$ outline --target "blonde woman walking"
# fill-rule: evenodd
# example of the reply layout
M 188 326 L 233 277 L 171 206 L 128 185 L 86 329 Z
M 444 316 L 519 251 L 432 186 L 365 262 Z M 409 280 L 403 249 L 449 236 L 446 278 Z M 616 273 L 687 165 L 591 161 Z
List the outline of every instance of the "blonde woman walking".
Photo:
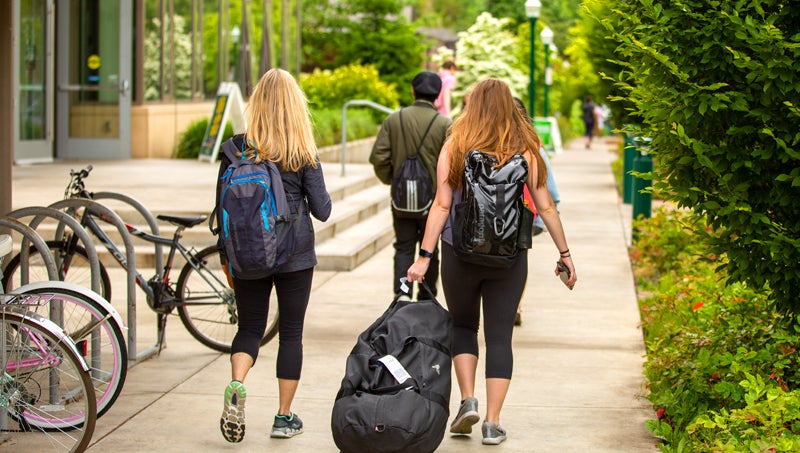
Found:
M 317 263 L 314 242 L 314 233 L 310 215 L 325 222 L 331 213 L 331 201 L 327 191 L 313 136 L 306 99 L 298 84 L 288 72 L 273 68 L 262 76 L 251 95 L 247 113 L 247 132 L 232 137 L 234 145 L 244 153 L 246 158 L 274 162 L 281 171 L 281 176 L 290 210 L 301 214 L 293 256 L 273 276 L 251 280 L 233 278 L 234 289 L 238 313 L 238 331 L 232 343 L 231 364 L 231 380 L 224 392 L 224 406 L 220 422 L 221 435 L 229 442 L 241 442 L 245 433 L 245 378 L 257 359 L 260 341 L 265 332 L 271 292 L 275 289 L 278 301 L 279 343 L 276 367 L 279 395 L 279 403 L 270 432 L 270 437 L 289 438 L 303 432 L 303 424 L 291 407 L 300 378 L 303 358 L 302 341 L 305 314 L 309 301 L 314 267 Z M 224 174 L 230 162 L 224 155 L 219 170 L 220 177 Z M 218 183 L 216 200 L 219 204 L 220 190 Z

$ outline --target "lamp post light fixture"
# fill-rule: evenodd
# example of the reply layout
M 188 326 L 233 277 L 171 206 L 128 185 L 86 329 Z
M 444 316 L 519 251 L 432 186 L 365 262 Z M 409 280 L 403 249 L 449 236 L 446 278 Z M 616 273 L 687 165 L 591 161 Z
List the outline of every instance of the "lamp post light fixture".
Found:
M 529 68 L 530 72 L 529 87 L 529 111 L 532 119 L 535 115 L 534 104 L 535 92 L 535 24 L 541 12 L 542 5 L 540 0 L 526 0 L 525 9 L 530 25 L 530 53 Z
M 545 117 L 548 117 L 549 99 L 549 87 L 552 83 L 551 69 L 549 63 L 550 46 L 553 45 L 554 32 L 547 26 L 545 26 L 540 35 L 543 45 L 544 43 L 545 67 L 545 82 L 544 89 L 543 112 Z

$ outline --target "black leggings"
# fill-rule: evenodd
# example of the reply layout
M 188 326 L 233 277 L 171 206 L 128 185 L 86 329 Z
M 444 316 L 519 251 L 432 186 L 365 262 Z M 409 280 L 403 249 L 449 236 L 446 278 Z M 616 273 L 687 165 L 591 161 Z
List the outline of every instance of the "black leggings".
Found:
M 255 362 L 266 327 L 269 301 L 273 285 L 275 286 L 278 301 L 279 329 L 279 345 L 276 366 L 276 376 L 281 379 L 299 380 L 302 368 L 303 350 L 302 340 L 305 315 L 309 300 L 313 275 L 313 267 L 305 270 L 277 274 L 271 277 L 254 280 L 233 279 L 239 320 L 237 333 L 232 342 L 232 353 L 243 352 L 251 356 Z
M 512 336 L 516 312 L 527 279 L 527 252 L 520 253 L 510 268 L 495 268 L 464 262 L 457 257 L 452 246 L 443 242 L 441 251 L 442 261 L 441 271 L 443 289 L 448 308 L 454 320 L 454 333 L 453 356 L 464 353 L 478 356 L 478 345 L 477 334 L 480 320 L 481 300 L 483 300 L 484 334 L 486 346 L 486 362 L 485 377 L 511 379 L 513 369 Z

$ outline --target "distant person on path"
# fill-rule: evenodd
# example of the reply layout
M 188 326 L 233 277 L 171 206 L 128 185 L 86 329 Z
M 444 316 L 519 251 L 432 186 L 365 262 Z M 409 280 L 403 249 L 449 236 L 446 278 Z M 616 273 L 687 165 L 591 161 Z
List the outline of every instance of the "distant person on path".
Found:
M 224 407 L 219 426 L 223 436 L 229 442 L 241 442 L 245 432 L 244 405 L 246 397 L 245 378 L 257 359 L 260 343 L 265 331 L 271 293 L 274 287 L 277 293 L 279 321 L 279 342 L 276 367 L 279 392 L 278 410 L 269 436 L 279 438 L 289 438 L 303 432 L 303 424 L 299 417 L 291 411 L 291 405 L 300 379 L 303 357 L 302 342 L 304 319 L 310 296 L 314 266 L 317 264 L 311 215 L 322 221 L 327 220 L 331 212 L 331 200 L 327 191 L 315 143 L 305 96 L 290 73 L 279 69 L 272 69 L 261 77 L 250 98 L 247 115 L 247 132 L 233 137 L 234 143 L 248 157 L 275 162 L 280 171 L 290 211 L 302 213 L 295 238 L 294 255 L 274 276 L 252 280 L 233 278 L 233 285 L 238 313 L 238 330 L 232 342 L 231 361 L 231 380 L 224 392 Z M 223 156 L 219 172 L 220 178 L 231 162 Z M 220 196 L 218 184 L 217 205 Z
M 440 93 L 434 103 L 440 114 L 450 118 L 451 116 L 451 97 L 455 87 L 456 81 L 455 74 L 457 67 L 453 61 L 449 60 L 443 63 L 441 70 L 438 74 L 442 82 L 442 87 Z
M 591 95 L 587 95 L 582 106 L 582 113 L 585 130 L 586 143 L 585 145 L 586 149 L 590 149 L 592 141 L 595 125 L 596 118 L 595 117 L 595 105 Z
M 391 184 L 397 174 L 398 170 L 408 155 L 417 151 L 420 159 L 429 173 L 435 192 L 436 186 L 436 165 L 448 129 L 452 121 L 447 116 L 439 115 L 433 104 L 442 87 L 440 78 L 432 72 L 421 72 L 412 79 L 412 90 L 415 100 L 412 105 L 390 114 L 383 123 L 373 147 L 369 160 L 377 177 L 385 184 Z M 418 218 L 399 217 L 393 209 L 393 225 L 395 234 L 394 249 L 393 293 L 398 294 L 401 288 L 400 278 L 405 277 L 408 268 L 413 262 L 417 252 L 417 244 L 422 241 L 428 214 Z M 434 294 L 426 294 L 425 288 L 420 288 L 419 300 L 435 296 L 439 271 L 437 246 L 429 248 L 432 262 L 427 277 L 428 286 Z
M 522 155 L 529 166 L 526 185 L 560 255 L 558 260 L 569 269 L 570 275 L 565 284 L 571 288 L 576 284 L 577 277 L 560 219 L 547 190 L 545 165 L 539 153 L 541 142 L 531 123 L 516 106 L 508 85 L 497 79 L 487 79 L 477 84 L 471 92 L 465 109 L 453 124 L 437 166 L 437 194 L 429 215 L 422 246 L 423 250 L 432 250 L 442 236 L 442 284 L 448 308 L 454 319 L 453 361 L 462 400 L 459 409 L 450 426 L 450 433 L 470 435 L 473 425 L 479 421 L 478 402 L 474 395 L 478 355 L 478 331 L 482 307 L 484 336 L 486 345 L 486 411 L 482 428 L 483 443 L 495 445 L 506 440 L 506 430 L 500 426 L 500 413 L 510 385 L 513 365 L 512 338 L 515 314 L 527 279 L 528 265 L 527 252 L 519 252 L 509 268 L 491 267 L 464 261 L 453 250 L 452 209 L 461 199 L 461 191 L 464 184 L 464 162 L 467 152 L 476 149 L 493 156 L 502 164 L 516 154 Z M 409 281 L 424 281 L 432 260 L 423 253 L 407 271 Z

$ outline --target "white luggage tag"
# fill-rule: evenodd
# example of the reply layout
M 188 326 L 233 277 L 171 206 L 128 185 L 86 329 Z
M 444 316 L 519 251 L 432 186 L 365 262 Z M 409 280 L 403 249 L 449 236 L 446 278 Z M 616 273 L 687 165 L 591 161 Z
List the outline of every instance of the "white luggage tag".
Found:
M 401 283 L 400 288 L 403 293 L 408 294 L 409 292 L 409 287 L 406 282 L 407 282 L 407 278 L 405 277 L 403 277 L 399 279 Z
M 386 355 L 378 360 L 393 376 L 397 380 L 400 385 L 412 377 L 410 375 L 402 365 L 394 356 L 390 355 Z

